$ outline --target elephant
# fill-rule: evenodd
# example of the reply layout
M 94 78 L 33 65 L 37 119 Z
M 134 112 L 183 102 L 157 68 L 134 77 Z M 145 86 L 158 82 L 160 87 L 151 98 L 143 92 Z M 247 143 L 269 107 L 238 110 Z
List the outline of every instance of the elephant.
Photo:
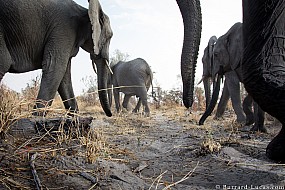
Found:
M 0 65 L 0 82 L 6 72 L 15 73 L 22 73 L 38 69 L 42 69 L 42 78 L 35 108 L 41 108 L 51 104 L 57 90 L 60 95 L 64 103 L 65 108 L 77 113 L 78 109 L 74 94 L 71 79 L 71 59 L 77 55 L 80 47 L 90 54 L 91 61 L 96 64 L 98 71 L 98 86 L 101 105 L 107 116 L 112 116 L 109 106 L 107 92 L 99 89 L 106 89 L 108 72 L 109 50 L 110 41 L 113 34 L 108 16 L 104 13 L 98 0 L 90 0 L 89 5 L 89 10 L 83 7 L 70 0 L 2 0 L 0 3 L 0 53 L 1 60 Z M 35 111 L 34 115 L 45 115 L 44 111 Z
M 226 92 L 224 88 L 221 100 L 228 100 L 228 94 L 229 93 L 231 97 L 233 104 L 234 109 L 237 114 L 237 110 L 239 111 L 237 115 L 243 116 L 241 121 L 246 122 L 246 125 L 253 124 L 253 118 L 255 122 L 250 131 L 257 131 L 268 132 L 264 125 L 264 113 L 262 109 L 255 103 L 253 103 L 252 99 L 249 94 L 243 103 L 243 108 L 241 105 L 240 82 L 243 82 L 241 75 L 242 75 L 239 65 L 242 58 L 243 43 L 242 42 L 243 37 L 242 32 L 242 23 L 238 22 L 233 25 L 225 34 L 219 37 L 214 47 L 213 54 L 213 76 L 216 76 L 219 72 L 225 75 L 225 84 L 226 82 L 228 92 Z M 200 119 L 199 124 L 203 124 L 206 118 L 210 115 L 214 108 L 218 99 L 212 98 L 210 105 L 207 109 L 204 114 Z M 252 104 L 254 105 L 254 117 L 252 116 L 253 114 L 251 110 Z M 212 95 L 220 93 L 218 91 L 214 91 Z M 215 83 L 215 87 L 220 85 L 219 83 Z M 223 67 L 222 71 L 219 70 Z
M 120 96 L 119 91 L 125 94 L 122 106 L 128 110 L 128 103 L 131 96 L 136 96 L 140 98 L 133 112 L 135 113 L 139 111 L 141 104 L 143 104 L 144 108 L 144 114 L 149 117 L 150 111 L 147 101 L 147 92 L 152 84 L 153 74 L 149 65 L 143 58 L 138 58 L 133 60 L 125 62 L 120 60 L 118 63 L 111 63 L 111 69 L 113 73 L 110 77 L 108 84 L 108 88 L 109 90 L 113 84 L 114 97 L 117 113 L 121 110 Z M 110 89 L 108 95 L 109 95 L 109 99 L 110 105 L 112 102 L 112 94 Z
M 262 1 L 258 0 L 243 0 L 243 57 L 241 66 L 242 70 L 244 85 L 247 91 L 262 109 L 263 110 L 280 121 L 282 125 L 282 127 L 280 131 L 267 146 L 266 151 L 267 157 L 276 161 L 281 162 L 285 162 L 285 98 L 285 90 L 284 86 L 285 82 L 284 77 L 285 70 L 284 53 L 285 55 L 284 41 L 285 37 L 284 33 L 285 29 L 285 0 Z
M 235 71 L 232 71 L 225 73 L 225 80 L 222 95 L 220 99 L 216 113 L 215 118 L 221 118 L 226 108 L 228 100 L 231 97 L 233 107 L 235 112 L 237 116 L 237 122 L 241 123 L 245 123 L 246 121 L 246 117 L 243 111 L 241 103 L 240 88 L 240 82 L 237 75 L 236 75 Z M 217 38 L 216 36 L 212 36 L 209 40 L 208 44 L 204 51 L 204 54 L 202 58 L 203 66 L 203 74 L 202 78 L 204 85 L 206 101 L 206 109 L 207 107 L 208 109 L 211 98 L 211 81 L 214 81 L 215 74 L 214 73 L 214 65 L 213 59 L 215 43 L 217 42 Z

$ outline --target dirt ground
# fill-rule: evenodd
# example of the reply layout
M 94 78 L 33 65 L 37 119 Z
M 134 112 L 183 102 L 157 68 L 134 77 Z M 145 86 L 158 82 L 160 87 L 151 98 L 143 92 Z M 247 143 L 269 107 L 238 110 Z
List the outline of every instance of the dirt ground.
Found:
M 116 190 L 171 189 L 175 190 L 242 189 L 285 189 L 285 165 L 274 163 L 265 156 L 266 146 L 282 127 L 275 121 L 265 121 L 269 130 L 269 134 L 255 133 L 249 133 L 249 127 L 242 127 L 234 122 L 235 118 L 233 113 L 229 110 L 220 121 L 209 118 L 203 126 L 196 125 L 202 113 L 189 113 L 182 107 L 164 109 L 153 109 L 150 117 L 146 118 L 141 115 L 126 113 L 109 118 L 99 114 L 93 115 L 94 119 L 91 128 L 97 133 L 87 133 L 94 141 L 89 140 L 82 135 L 66 141 L 57 139 L 47 132 L 39 135 L 15 137 L 15 135 L 8 135 L 0 141 L 0 189 L 36 189 L 35 181 L 31 171 L 32 155 L 38 154 L 33 163 L 41 184 L 42 189 L 81 189 Z

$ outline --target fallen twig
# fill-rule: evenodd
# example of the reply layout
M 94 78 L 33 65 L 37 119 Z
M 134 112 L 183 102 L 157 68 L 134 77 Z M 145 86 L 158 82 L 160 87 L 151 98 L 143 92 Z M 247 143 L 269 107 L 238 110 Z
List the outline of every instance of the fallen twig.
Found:
M 194 172 L 198 166 L 199 164 L 199 160 L 196 165 L 193 169 L 194 170 L 192 170 L 186 174 L 183 178 L 176 182 L 167 186 L 164 188 L 162 189 L 165 190 L 170 189 L 170 187 L 174 186 L 188 179 Z
M 37 190 L 41 190 L 43 189 L 39 178 L 36 171 L 35 166 L 35 160 L 38 154 L 37 152 L 31 156 L 31 160 L 30 164 L 32 171 L 33 176 L 37 189 Z
M 157 184 L 158 184 L 160 180 L 165 173 L 167 173 L 167 170 L 162 173 L 157 177 L 156 178 L 151 185 L 149 189 L 150 190 L 151 190 L 152 187 L 157 180 Z M 156 188 L 157 190 L 157 187 Z

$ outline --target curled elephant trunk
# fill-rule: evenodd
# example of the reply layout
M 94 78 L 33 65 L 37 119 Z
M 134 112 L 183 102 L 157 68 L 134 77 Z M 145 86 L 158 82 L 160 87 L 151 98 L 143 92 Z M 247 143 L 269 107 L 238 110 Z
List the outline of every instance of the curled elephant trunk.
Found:
M 211 100 L 211 78 L 209 77 L 203 77 L 203 83 L 205 92 L 206 102 L 206 108 L 208 108 Z
M 214 109 L 216 104 L 217 104 L 218 96 L 219 98 L 220 84 L 221 80 L 223 75 L 221 74 L 219 74 L 217 79 L 216 82 L 212 97 L 212 98 L 205 112 L 202 116 L 199 121 L 199 125 L 203 125 L 208 116 L 211 114 Z
M 112 116 L 111 109 L 110 111 L 110 106 L 107 93 L 107 81 L 109 74 L 109 70 L 107 64 L 108 64 L 106 59 L 102 58 L 98 59 L 96 59 L 95 62 L 97 67 L 98 75 L 98 92 L 101 105 L 106 115 L 110 117 Z
M 183 84 L 183 100 L 184 106 L 188 108 L 192 106 L 193 102 L 193 94 L 194 88 L 195 72 L 200 42 L 202 24 L 201 13 L 200 0 L 176 0 L 181 12 L 183 20 L 184 26 L 184 37 L 182 53 L 181 58 L 181 72 Z

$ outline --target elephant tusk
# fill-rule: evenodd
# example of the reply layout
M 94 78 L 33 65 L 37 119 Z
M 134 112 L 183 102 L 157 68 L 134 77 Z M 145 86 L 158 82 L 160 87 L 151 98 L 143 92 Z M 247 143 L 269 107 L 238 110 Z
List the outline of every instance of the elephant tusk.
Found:
M 205 78 L 205 76 L 202 76 L 202 78 L 197 84 L 197 85 L 201 84 L 201 83 Z
M 109 60 L 106 60 L 106 64 L 111 74 L 113 75 L 113 72 L 111 68 L 110 69 L 110 65 L 108 61 Z
M 92 59 L 92 66 L 95 73 L 97 74 L 96 65 L 95 67 L 95 63 Z

